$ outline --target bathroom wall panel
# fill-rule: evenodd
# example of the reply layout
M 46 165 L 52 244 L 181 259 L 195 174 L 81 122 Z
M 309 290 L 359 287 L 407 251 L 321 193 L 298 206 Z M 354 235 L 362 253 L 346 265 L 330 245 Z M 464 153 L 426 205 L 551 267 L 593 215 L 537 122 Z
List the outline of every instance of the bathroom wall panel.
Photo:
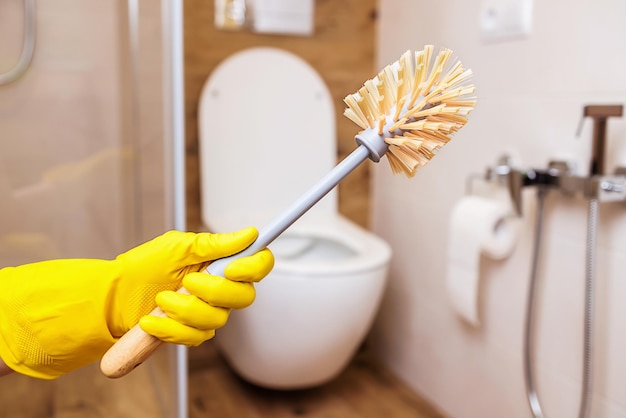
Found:
M 300 56 L 317 70 L 330 89 L 337 117 L 338 159 L 355 149 L 354 138 L 357 126 L 342 116 L 344 106 L 343 97 L 359 89 L 363 82 L 375 74 L 374 58 L 376 13 L 376 0 L 356 0 L 338 1 L 324 0 L 315 2 L 315 32 L 311 37 L 263 35 L 245 31 L 235 32 L 215 29 L 214 23 L 214 2 L 185 2 L 185 72 L 186 110 L 188 223 L 190 229 L 203 229 L 200 214 L 200 188 L 199 177 L 197 111 L 199 97 L 203 84 L 212 71 L 223 59 L 244 48 L 258 46 L 271 46 L 283 48 Z M 340 211 L 354 221 L 363 226 L 369 226 L 369 164 L 364 164 L 349 176 L 339 187 L 339 201 Z M 291 155 L 285 150 L 277 150 L 277 164 L 283 158 L 306 158 L 299 155 Z M 243 116 L 241 124 L 233 129 L 247 129 L 254 135 L 253 127 L 247 126 Z M 298 102 L 296 92 L 294 92 L 294 103 Z M 254 68 L 249 70 L 254 77 Z M 281 115 L 275 115 L 278 122 Z M 267 187 L 280 187 L 275 184 Z
M 479 24 L 479 3 L 459 1 L 432 3 L 382 0 L 377 61 L 380 66 L 404 51 L 428 43 L 452 48 L 461 60 L 474 71 L 479 103 L 468 124 L 440 154 L 410 181 L 401 182 L 381 166 L 373 169 L 373 230 L 390 242 L 394 249 L 389 286 L 371 343 L 384 361 L 409 384 L 454 418 L 499 417 L 525 418 L 531 415 L 526 402 L 523 375 L 523 328 L 532 248 L 535 201 L 532 190 L 524 191 L 523 232 L 512 257 L 501 261 L 482 260 L 479 309 L 482 323 L 477 329 L 466 324 L 453 312 L 445 286 L 449 218 L 452 207 L 464 194 L 467 177 L 492 165 L 503 152 L 513 151 L 523 167 L 545 168 L 550 159 L 565 158 L 576 163 L 579 174 L 588 172 L 592 129 L 590 121 L 585 122 L 578 138 L 576 134 L 584 105 L 591 103 L 626 103 L 626 80 L 622 75 L 626 60 L 621 39 L 626 38 L 626 29 L 621 22 L 626 11 L 624 2 L 605 0 L 592 4 L 559 0 L 534 1 L 533 30 L 528 38 L 498 43 L 481 42 Z M 586 203 L 582 200 L 550 194 L 546 208 L 545 232 L 535 353 L 539 392 L 548 416 L 576 416 L 581 380 Z M 622 354 L 626 349 L 623 272 L 626 246 L 626 207 L 622 204 L 601 204 L 598 238 L 594 393 L 592 417 L 626 417 L 626 360 Z M 608 170 L 626 162 L 626 118 L 610 120 L 607 159 Z

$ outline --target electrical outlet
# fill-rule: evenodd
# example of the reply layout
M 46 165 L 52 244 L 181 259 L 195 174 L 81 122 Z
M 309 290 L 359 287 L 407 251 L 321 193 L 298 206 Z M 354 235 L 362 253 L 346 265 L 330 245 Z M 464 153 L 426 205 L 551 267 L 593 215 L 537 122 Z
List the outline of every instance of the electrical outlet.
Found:
M 484 41 L 501 41 L 524 38 L 530 34 L 532 27 L 532 0 L 483 0 L 481 4 L 480 13 L 480 22 L 481 36 Z

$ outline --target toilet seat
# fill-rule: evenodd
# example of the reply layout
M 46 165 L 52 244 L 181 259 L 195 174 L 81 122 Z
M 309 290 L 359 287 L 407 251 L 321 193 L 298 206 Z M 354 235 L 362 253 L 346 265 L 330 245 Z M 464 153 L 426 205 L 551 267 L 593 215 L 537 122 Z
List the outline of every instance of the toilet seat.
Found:
M 376 269 L 388 263 L 391 253 L 389 245 L 384 241 L 354 224 L 340 215 L 310 221 L 298 222 L 272 243 L 269 247 L 274 254 L 276 260 L 274 271 L 280 274 L 287 274 L 297 276 L 322 276 L 326 277 L 348 273 L 356 273 Z

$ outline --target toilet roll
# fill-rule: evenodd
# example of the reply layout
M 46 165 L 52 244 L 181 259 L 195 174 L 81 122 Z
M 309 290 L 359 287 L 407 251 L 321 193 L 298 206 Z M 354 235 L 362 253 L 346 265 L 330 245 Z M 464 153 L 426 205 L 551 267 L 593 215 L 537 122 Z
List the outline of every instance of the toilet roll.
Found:
M 482 255 L 498 260 L 504 259 L 512 253 L 518 238 L 520 223 L 519 219 L 513 216 L 508 202 L 500 200 L 477 196 L 466 196 L 457 203 L 451 213 L 447 259 L 447 269 L 446 286 L 453 307 L 460 316 L 470 324 L 476 326 L 480 324 L 478 309 L 480 261 Z

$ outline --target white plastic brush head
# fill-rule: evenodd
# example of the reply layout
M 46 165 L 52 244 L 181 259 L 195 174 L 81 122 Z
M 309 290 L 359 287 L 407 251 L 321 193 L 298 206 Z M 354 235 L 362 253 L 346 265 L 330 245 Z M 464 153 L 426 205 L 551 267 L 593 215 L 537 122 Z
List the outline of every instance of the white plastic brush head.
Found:
M 377 162 L 386 154 L 393 172 L 397 173 L 402 172 L 409 177 L 413 176 L 418 168 L 426 164 L 452 137 L 467 121 L 467 116 L 477 103 L 473 95 L 475 88 L 470 82 L 472 71 L 464 68 L 460 61 L 452 61 L 452 50 L 444 49 L 432 60 L 433 46 L 427 44 L 422 51 L 406 51 L 399 60 L 387 66 L 375 77 L 365 82 L 362 88 L 343 99 L 347 106 L 343 114 L 363 129 L 355 138 L 358 143 L 367 147 L 370 152 L 370 158 Z

